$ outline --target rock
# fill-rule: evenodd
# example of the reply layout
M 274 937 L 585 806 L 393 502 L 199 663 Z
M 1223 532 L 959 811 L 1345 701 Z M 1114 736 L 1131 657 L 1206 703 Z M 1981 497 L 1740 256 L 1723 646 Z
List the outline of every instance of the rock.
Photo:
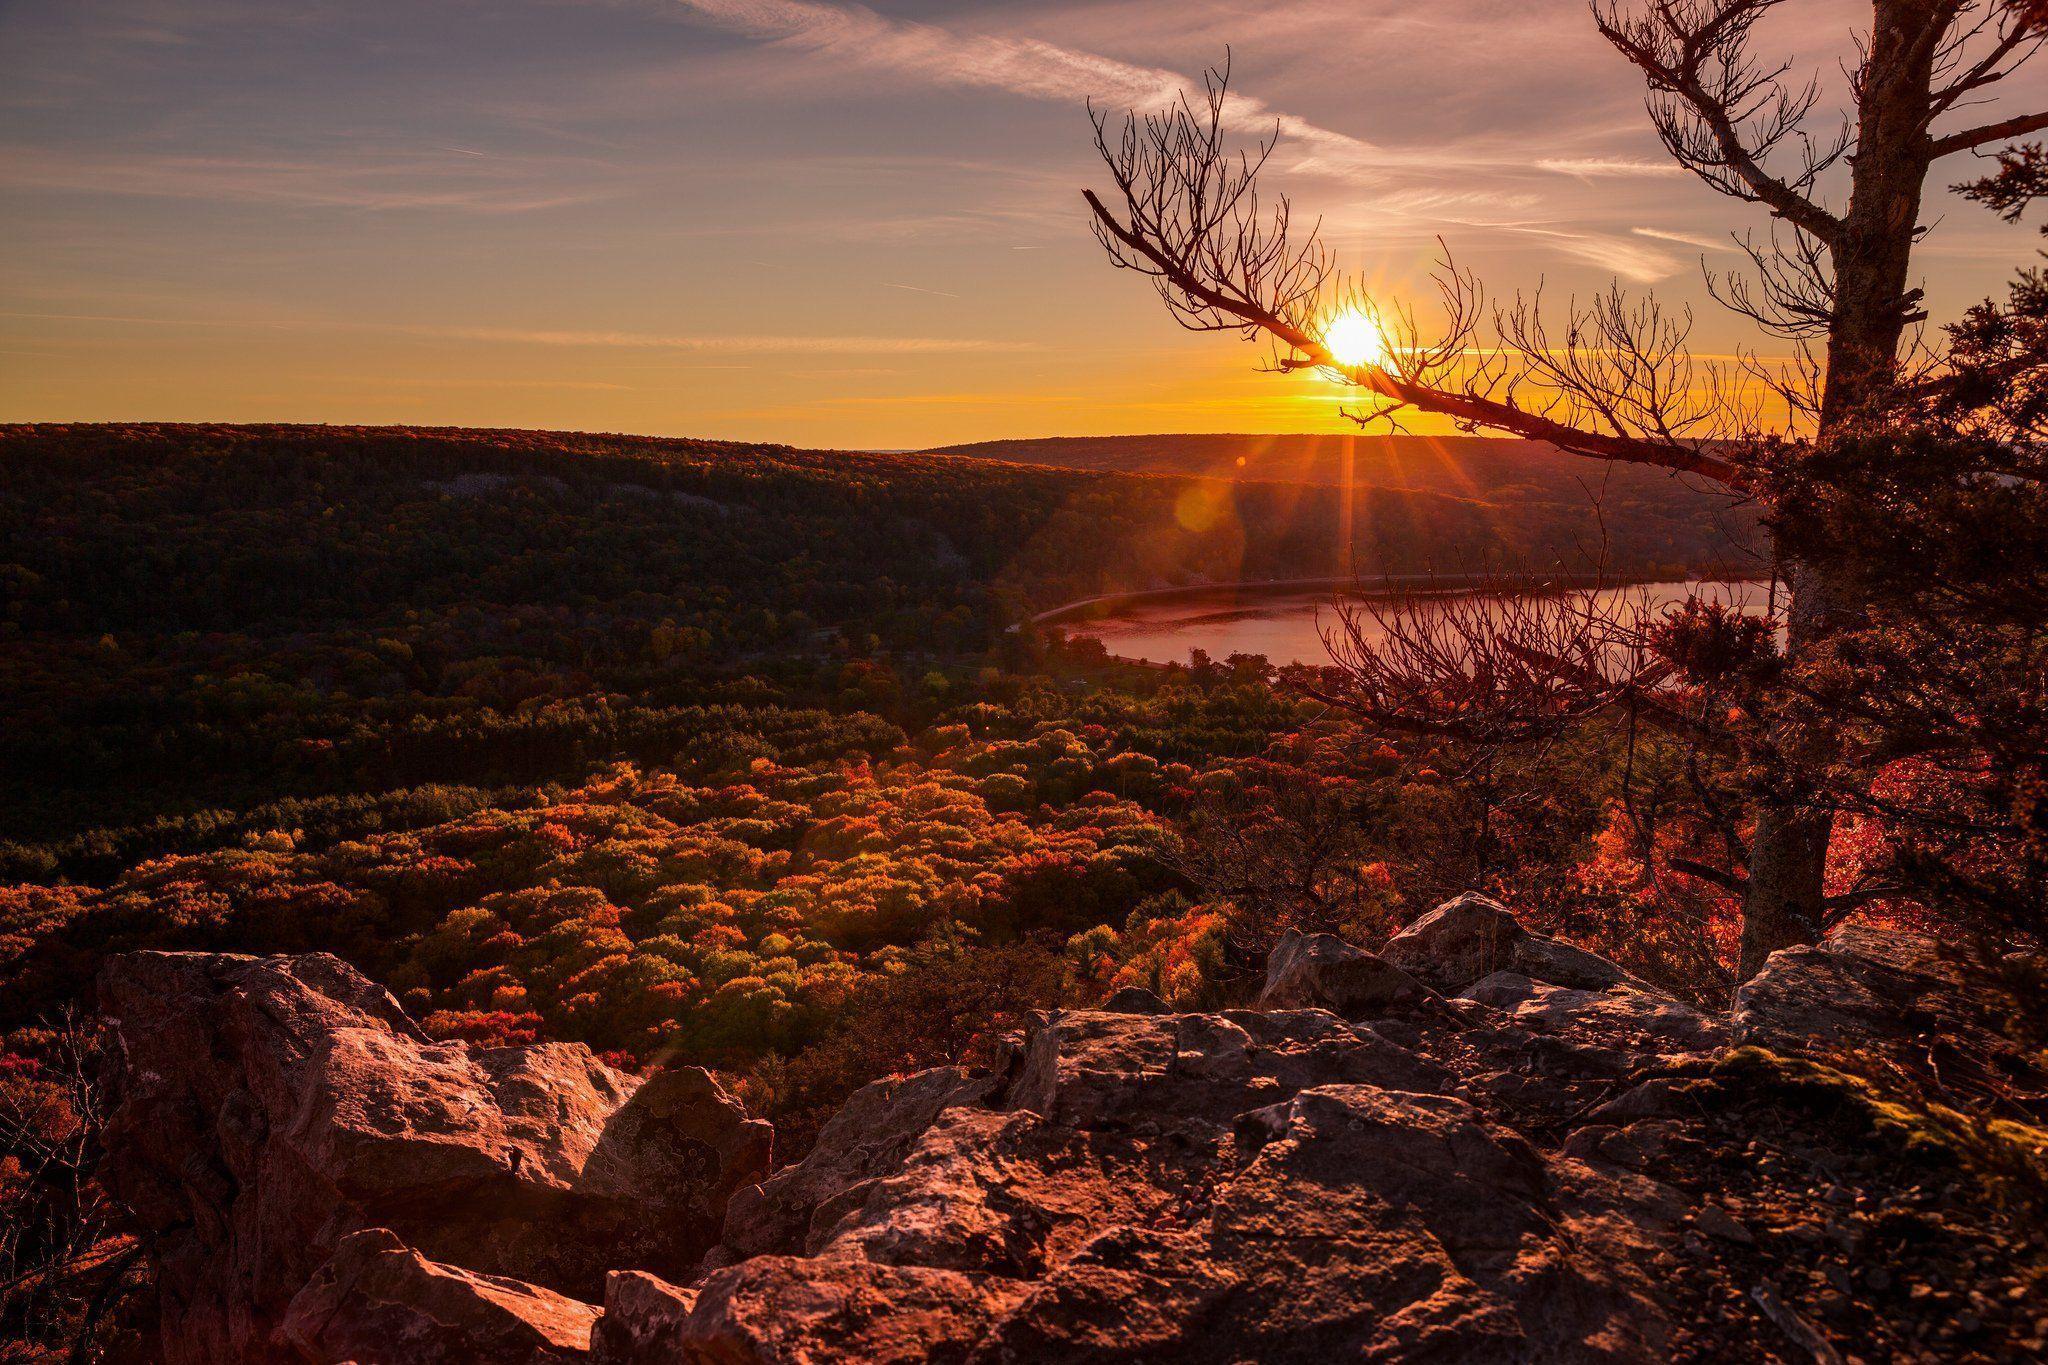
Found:
M 598 1309 L 529 1284 L 463 1270 L 427 1260 L 387 1229 L 369 1229 L 344 1237 L 333 1254 L 291 1301 L 277 1335 L 311 1365 L 338 1365 L 353 1361 L 392 1365 L 545 1365 L 585 1359 Z
M 1945 941 L 1924 935 L 1852 925 L 1837 929 L 1821 943 L 1778 951 L 1737 994 L 1732 1024 L 1740 1042 L 1782 1052 L 1827 1052 L 1847 1045 L 1884 1055 L 1890 1063 L 1958 1099 L 2003 1107 L 2012 1096 L 2048 1093 L 2048 1067 L 2010 1036 L 2005 1024 L 2020 1007 L 2012 998 L 2010 978 L 1966 943 Z
M 1737 992 L 1733 1023 L 1743 1041 L 1798 1049 L 1817 1042 L 1823 1045 L 1852 1037 L 1865 1041 L 1917 1035 L 1943 1024 L 1970 1026 L 1985 1007 L 1966 984 L 1966 959 L 1933 938 L 1920 935 L 1844 927 L 1819 944 L 1784 949 L 1771 955 L 1763 969 Z
M 1323 1008 L 1350 1019 L 1413 1008 L 1439 1000 L 1438 994 L 1383 959 L 1327 934 L 1303 935 L 1292 930 L 1282 938 L 1270 956 L 1266 981 L 1255 1007 L 1259 1009 Z
M 1548 1032 L 1564 1033 L 1594 1044 L 1615 1047 L 1655 1046 L 1661 1053 L 1712 1049 L 1726 1038 L 1721 1025 L 1675 999 L 1624 986 L 1598 990 L 1575 989 L 1541 982 L 1513 972 L 1496 972 L 1471 985 L 1461 996 L 1508 1012 L 1516 1022 Z
M 1755 1239 L 1748 1230 L 1718 1205 L 1708 1204 L 1701 1207 L 1694 1216 L 1693 1225 L 1700 1232 L 1710 1237 L 1742 1245 L 1752 1245 Z
M 1118 989 L 1099 1007 L 1106 1012 L 1155 1015 L 1169 1013 L 1167 1006 L 1154 992 L 1142 987 L 1131 986 Z
M 1562 987 L 1596 991 L 1622 986 L 1653 994 L 1655 989 L 1608 960 L 1588 951 L 1548 937 L 1531 934 L 1514 944 L 1512 969 L 1535 980 Z
M 1618 1128 L 1607 1124 L 1593 1123 L 1576 1130 L 1569 1136 L 1561 1149 L 1564 1155 L 1591 1162 L 1598 1162 L 1636 1172 L 1667 1171 L 1672 1165 L 1680 1137 L 1680 1125 L 1671 1120 L 1643 1120 Z
M 644 1272 L 620 1271 L 607 1276 L 603 1312 L 592 1338 L 593 1365 L 624 1365 L 629 1362 L 670 1362 L 681 1358 L 684 1323 L 697 1302 L 697 1291 L 677 1287 Z
M 1514 947 L 1528 935 L 1519 922 L 1497 902 L 1469 892 L 1439 906 L 1405 927 L 1381 948 L 1380 957 L 1440 991 L 1454 994 L 1489 974 L 1514 968 Z
M 1219 1195 L 1209 1243 L 1235 1270 L 1245 1322 L 1234 1330 L 1237 1358 L 1270 1359 L 1299 1352 L 1306 1341 L 1345 1342 L 1347 1355 L 1366 1358 L 1627 1358 L 1654 1353 L 1665 1327 L 1626 1264 L 1604 1264 L 1594 1224 L 1576 1222 L 1544 1157 L 1460 1099 L 1345 1086 L 1314 1088 L 1249 1120 L 1272 1135 Z
M 893 1134 L 926 1123 L 891 1163 L 849 1160 L 843 1132 L 776 1179 L 813 1200 L 803 1256 L 761 1255 L 712 1272 L 679 1327 L 673 1306 L 635 1312 L 671 1332 L 673 1358 L 800 1359 L 1293 1359 L 1305 1353 L 1387 1357 L 1638 1359 L 1655 1355 L 1667 1330 L 1647 1287 L 1663 1252 L 1646 1240 L 1615 1243 L 1631 1191 L 1580 1165 L 1561 1168 L 1463 1099 L 1431 1092 L 1455 1083 L 1444 1069 L 1322 1010 L 1150 1017 L 1075 1010 L 1038 1019 L 1001 1084 L 980 1101 L 949 1104 L 927 1119 L 938 1096 L 956 1097 L 957 1073 L 900 1082 L 860 1103 Z
M 1509 971 L 1549 984 L 1583 990 L 1603 990 L 1620 984 L 1649 992 L 1652 988 L 1606 959 L 1554 939 L 1530 933 L 1498 902 L 1469 892 L 1420 917 L 1388 941 L 1379 951 L 1382 958 L 1446 994 L 1455 994 L 1497 971 Z
M 289 1303 L 350 1232 L 385 1227 L 425 1258 L 595 1299 L 608 1269 L 642 1267 L 683 1278 L 714 1239 L 727 1194 L 765 1169 L 770 1133 L 701 1072 L 669 1072 L 644 1083 L 600 1063 L 581 1044 L 485 1049 L 427 1041 L 383 991 L 333 957 L 266 958 L 154 951 L 111 958 L 99 979 L 100 1000 L 118 1039 L 117 1105 L 108 1122 L 106 1179 L 153 1237 L 165 1358 L 175 1364 L 265 1359 L 265 1342 Z
M 721 1251 L 724 1258 L 803 1250 L 817 1208 L 852 1188 L 896 1168 L 945 1108 L 983 1103 L 995 1088 L 990 1079 L 973 1077 L 959 1068 L 946 1067 L 871 1083 L 855 1093 L 823 1127 L 810 1155 L 754 1186 L 738 1190 L 727 1207 Z
M 1683 1118 L 1700 1115 L 1711 1104 L 1719 1087 L 1712 1079 L 1700 1077 L 1654 1077 L 1595 1110 L 1587 1120 L 1593 1124 L 1624 1125 L 1646 1119 Z
M 941 1270 L 885 1265 L 854 1258 L 805 1259 L 765 1255 L 713 1273 L 700 1286 L 696 1302 L 676 1338 L 681 1354 L 606 1355 L 606 1365 L 672 1365 L 675 1361 L 846 1362 L 898 1365 L 964 1361 L 998 1318 L 1025 1292 L 1021 1285 L 991 1277 Z
M 1016 1063 L 1017 1073 L 1008 1090 L 1006 1107 L 1028 1109 L 1058 1123 L 1090 1128 L 1181 1129 L 1198 1140 L 1228 1130 L 1238 1114 L 1316 1084 L 1349 1081 L 1418 1090 L 1439 1090 L 1449 1079 L 1443 1069 L 1362 1026 L 1353 1026 L 1323 1011 L 1255 1012 L 1144 1017 L 1076 1010 L 1046 1019 L 1033 1029 Z

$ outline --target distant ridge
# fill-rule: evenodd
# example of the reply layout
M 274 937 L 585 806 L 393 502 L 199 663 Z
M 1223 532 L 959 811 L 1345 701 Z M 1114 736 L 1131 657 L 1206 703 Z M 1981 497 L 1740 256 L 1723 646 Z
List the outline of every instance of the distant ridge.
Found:
M 987 441 L 939 447 L 922 453 L 1102 471 L 1171 474 L 1339 486 L 1345 483 L 1347 458 L 1353 463 L 1352 477 L 1360 484 L 1486 498 L 1511 489 L 1544 499 L 1578 501 L 1604 493 L 1632 503 L 1648 497 L 1723 509 L 1729 499 L 1704 483 L 1662 470 L 1596 461 L 1567 455 L 1544 442 L 1460 435 L 1356 434 L 1263 434 L 1219 433 L 1072 437 Z

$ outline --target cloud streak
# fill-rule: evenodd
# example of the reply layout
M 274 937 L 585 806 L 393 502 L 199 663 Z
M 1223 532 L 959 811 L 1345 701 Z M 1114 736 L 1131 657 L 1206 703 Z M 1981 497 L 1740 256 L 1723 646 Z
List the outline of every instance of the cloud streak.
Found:
M 1605 233 L 1548 228 L 1520 227 L 1512 230 L 1551 242 L 1560 251 L 1596 265 L 1635 283 L 1649 284 L 1671 277 L 1687 267 L 1668 253 L 1629 238 Z
M 428 339 L 553 348 L 650 350 L 691 353 L 868 355 L 872 354 L 1013 354 L 1042 350 L 1038 343 L 980 338 L 845 335 L 697 335 L 594 330 L 537 329 L 490 326 L 448 326 L 324 319 L 189 318 L 107 314 L 0 311 L 0 318 L 126 326 L 328 332 L 366 332 Z
M 1532 163 L 1539 170 L 1586 179 L 1619 178 L 1652 178 L 1683 177 L 1691 173 L 1673 162 L 1631 158 L 1580 157 L 1576 158 L 1540 158 Z
M 1718 240 L 1702 235 L 1638 226 L 1630 229 L 1632 235 L 1689 246 L 1708 251 L 1724 252 L 1735 250 L 1730 240 Z
M 487 327 L 403 327 L 394 329 L 409 334 L 455 340 L 570 348 L 648 349 L 696 353 L 845 354 L 1016 353 L 1041 349 L 1036 343 L 970 338 L 859 336 L 701 336 L 604 331 L 536 330 Z
M 15 187 L 82 193 L 368 210 L 440 210 L 487 214 L 525 213 L 613 197 L 620 189 L 595 179 L 589 166 L 573 167 L 584 182 L 565 186 L 551 183 L 573 164 L 547 159 L 493 157 L 457 148 L 330 157 L 107 153 L 15 146 L 0 148 L 0 179 Z
M 811 0 L 675 0 L 685 10 L 730 31 L 760 40 L 946 86 L 1001 90 L 1017 96 L 1077 105 L 1090 100 L 1114 108 L 1159 109 L 1201 85 L 1172 70 L 1143 66 L 1035 39 L 989 34 L 962 34 L 931 24 L 889 18 L 861 5 L 834 5 Z M 1321 126 L 1249 96 L 1232 95 L 1224 115 L 1234 132 L 1261 134 L 1277 129 L 1289 148 L 1293 170 L 1350 174 L 1402 164 L 1411 157 Z

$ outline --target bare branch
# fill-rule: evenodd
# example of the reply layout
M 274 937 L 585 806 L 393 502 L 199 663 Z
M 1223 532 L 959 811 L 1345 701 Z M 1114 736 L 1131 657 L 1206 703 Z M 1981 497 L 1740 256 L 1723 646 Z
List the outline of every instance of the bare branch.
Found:
M 1574 723 L 1653 689 L 1669 672 L 1647 647 L 1648 608 L 1641 596 L 1607 601 L 1599 590 L 1540 593 L 1513 590 L 1504 579 L 1500 591 L 1406 592 L 1340 604 L 1335 623 L 1320 630 L 1341 682 L 1319 696 L 1382 728 L 1457 738 L 1488 745 L 1523 743 L 1554 737 Z
M 1944 22 L 1948 25 L 1934 59 L 1934 76 L 1939 85 L 1932 91 L 1927 118 L 1929 122 L 1959 105 L 1965 97 L 2004 80 L 2039 51 L 2048 34 L 2041 24 L 2038 8 L 2023 4 L 1992 4 L 1971 17 L 1972 3 L 1958 3 Z M 1973 61 L 1966 61 L 1967 49 L 1986 32 L 1994 35 L 1990 46 Z
M 1996 142 L 2003 142 L 2048 129 L 2048 112 L 2039 112 L 2010 118 L 1963 131 L 1933 140 L 1930 146 L 1930 157 L 1936 159 Z
M 1824 241 L 1833 241 L 1843 224 L 1810 196 L 1819 176 L 1845 154 L 1850 140 L 1846 127 L 1826 143 L 1814 143 L 1804 126 L 1820 95 L 1815 81 L 1795 89 L 1781 82 L 1790 65 L 1767 67 L 1757 62 L 1746 49 L 1754 24 L 1783 0 L 1658 0 L 1641 14 L 1625 14 L 1617 3 L 1596 3 L 1595 18 L 1603 37 L 1643 72 L 1650 87 L 1649 113 L 1669 153 L 1680 163 L 1722 194 L 1768 207 L 1773 214 Z M 1787 144 L 1798 147 L 1801 163 L 1790 176 L 1775 175 L 1765 164 L 1773 152 Z
M 1741 434 L 1712 426 L 1725 407 L 1701 400 L 1700 383 L 1683 343 L 1690 320 L 1666 320 L 1652 304 L 1630 305 L 1613 293 L 1571 313 L 1555 346 L 1533 301 L 1493 312 L 1491 337 L 1478 335 L 1488 316 L 1476 280 L 1446 262 L 1436 281 L 1449 323 L 1426 338 L 1411 314 L 1387 312 L 1385 357 L 1369 364 L 1347 363 L 1331 352 L 1322 335 L 1347 294 L 1314 230 L 1296 235 L 1286 198 L 1262 205 L 1256 179 L 1273 145 L 1270 140 L 1249 151 L 1231 151 L 1224 135 L 1225 75 L 1215 73 L 1200 103 L 1184 97 L 1163 113 L 1128 117 L 1117 131 L 1096 113 L 1096 143 L 1121 200 L 1118 212 L 1092 191 L 1084 191 L 1096 235 L 1116 265 L 1150 276 L 1174 317 L 1189 328 L 1267 335 L 1284 348 L 1277 369 L 1317 368 L 1360 389 L 1373 406 L 1368 421 L 1409 406 L 1448 417 L 1467 429 L 1489 429 L 1550 443 L 1567 452 L 1696 474 L 1737 489 L 1746 485 L 1746 471 L 1714 447 L 1714 441 Z
M 1754 291 L 1746 277 L 1733 274 L 1720 278 L 1710 271 L 1706 275 L 1706 287 L 1718 303 L 1750 319 L 1767 332 L 1795 341 L 1826 335 L 1832 317 L 1835 288 L 1827 244 L 1809 234 L 1794 232 L 1790 244 L 1784 242 L 1773 224 L 1768 248 L 1759 244 L 1748 234 L 1737 241 L 1754 265 L 1757 285 Z

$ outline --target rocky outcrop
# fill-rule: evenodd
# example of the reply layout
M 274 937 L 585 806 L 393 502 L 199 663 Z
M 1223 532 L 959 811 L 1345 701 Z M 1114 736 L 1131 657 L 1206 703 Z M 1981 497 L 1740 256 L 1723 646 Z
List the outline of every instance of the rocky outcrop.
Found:
M 263 959 L 144 953 L 110 965 L 102 989 L 126 1051 L 112 1177 L 156 1233 L 168 1356 L 173 1360 L 648 1365 L 687 1361 L 1621 1361 L 1809 1358 L 1829 1341 L 1787 1285 L 1834 1283 L 1828 1248 L 1860 1245 L 1847 1204 L 1816 1192 L 1866 1155 L 1856 1144 L 1830 1157 L 1804 1129 L 1766 1154 L 1728 1115 L 1821 1073 L 1789 1073 L 1759 1047 L 1730 1052 L 1731 1030 L 1584 952 L 1525 932 L 1499 905 L 1469 896 L 1432 912 L 1374 955 L 1326 936 L 1289 938 L 1274 955 L 1259 1009 L 1176 1014 L 1148 992 L 1035 1018 L 988 1071 L 945 1067 L 875 1082 L 851 1097 L 803 1160 L 765 1175 L 767 1134 L 700 1071 L 635 1081 L 565 1046 L 479 1052 L 424 1040 L 386 995 L 331 958 Z M 1965 1024 L 1971 976 L 1935 947 L 1844 936 L 1780 956 L 1744 995 L 1734 1032 L 1778 1049 L 1826 1047 L 1825 1032 Z M 1960 1318 L 1899 1339 L 1969 1343 L 1985 1328 Z M 1816 1111 L 1805 1092 L 1769 1121 L 1782 1129 Z M 1767 1078 L 1745 1090 L 1736 1063 Z
M 608 1270 L 632 1266 L 685 1277 L 715 1238 L 729 1194 L 766 1171 L 771 1134 L 698 1069 L 659 1074 L 645 1082 L 618 1073 L 577 1044 L 482 1050 L 427 1040 L 386 994 L 334 957 L 256 958 L 194 953 L 141 953 L 113 959 L 100 978 L 100 1000 L 123 1054 L 118 1103 L 107 1130 L 107 1180 L 154 1237 L 167 1359 L 202 1363 L 262 1358 L 288 1306 L 352 1232 L 381 1228 L 425 1258 L 594 1299 Z
M 1319 1007 L 1179 1015 L 1076 1010 L 1039 1019 L 992 1078 L 945 1070 L 870 1085 L 825 1129 L 812 1155 L 734 1200 L 716 1265 L 687 1296 L 622 1285 L 608 1298 L 597 1358 L 618 1365 L 700 1358 L 785 1360 L 1308 1359 L 1332 1353 L 1397 1359 L 1657 1359 L 1669 1329 L 1653 1283 L 1677 1245 L 1676 1204 L 1664 1191 L 1541 1150 L 1496 1117 L 1505 1076 L 1533 1077 L 1528 1030 L 1451 1008 L 1400 971 L 1335 941 L 1302 940 L 1273 960 L 1266 1002 L 1314 996 L 1362 1014 L 1436 1002 L 1413 1020 L 1376 1026 Z M 1573 1104 L 1625 1089 L 1631 1064 L 1561 1041 L 1543 1055 L 1550 1088 Z
M 1166 1065 L 1196 1073 L 1170 1080 L 1148 1065 L 1155 1054 L 1085 1012 L 1047 1023 L 1028 1043 L 1039 1065 L 1002 1103 L 1043 1102 L 1058 1118 L 1030 1108 L 953 1108 L 939 1115 L 891 1174 L 831 1193 L 813 1208 L 802 1255 L 759 1256 L 705 1277 L 685 1318 L 658 1308 L 667 1336 L 707 1359 L 1012 1360 L 1118 1358 L 1173 1360 L 1305 1359 L 1329 1353 L 1406 1358 L 1639 1360 L 1657 1356 L 1666 1326 L 1649 1286 L 1660 1255 L 1653 1236 L 1616 1237 L 1608 1216 L 1627 1204 L 1629 1229 L 1649 1228 L 1661 1215 L 1654 1202 L 1589 1170 L 1548 1158 L 1464 1099 L 1330 1076 L 1376 1072 L 1393 1059 L 1356 1048 L 1329 1016 L 1270 1016 L 1292 1060 L 1272 1068 L 1203 1070 L 1192 1055 Z M 1112 1076 L 1179 1092 L 1158 1109 L 1103 1105 L 1100 1092 Z M 674 1354 L 602 1354 L 607 1362 L 673 1360 Z M 752 1241 L 754 1233 L 738 1212 L 729 1235 Z M 608 1304 L 622 1335 L 632 1310 Z
M 1379 956 L 1444 993 L 1457 993 L 1497 971 L 1513 972 L 1541 982 L 1575 989 L 1598 990 L 1624 985 L 1647 991 L 1651 988 L 1606 959 L 1551 938 L 1529 932 L 1497 901 L 1469 892 L 1433 910 L 1405 928 L 1383 945 Z

